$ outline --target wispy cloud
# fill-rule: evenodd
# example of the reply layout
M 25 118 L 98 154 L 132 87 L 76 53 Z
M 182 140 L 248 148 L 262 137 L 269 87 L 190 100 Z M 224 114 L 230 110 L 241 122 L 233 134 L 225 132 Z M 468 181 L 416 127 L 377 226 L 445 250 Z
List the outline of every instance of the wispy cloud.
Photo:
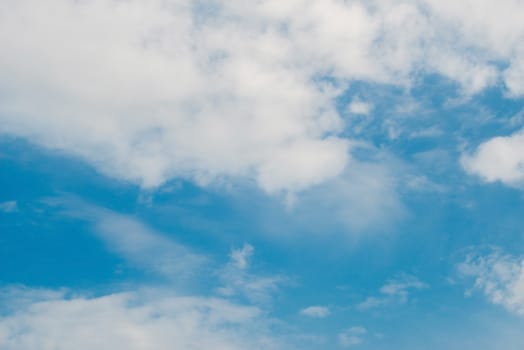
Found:
M 109 250 L 120 256 L 133 266 L 173 281 L 177 280 L 181 281 L 194 276 L 198 274 L 198 270 L 208 263 L 208 258 L 202 254 L 197 253 L 182 244 L 177 243 L 175 239 L 157 231 L 149 227 L 131 216 L 125 215 L 87 203 L 78 199 L 64 198 L 56 198 L 45 201 L 49 204 L 62 208 L 62 214 L 89 222 L 92 226 L 92 232 L 104 242 Z
M 482 292 L 491 303 L 502 306 L 509 311 L 524 316 L 524 257 L 514 256 L 505 253 L 499 249 L 492 249 L 489 251 L 477 251 L 469 253 L 466 257 L 464 262 L 458 265 L 459 272 L 464 276 L 474 278 L 474 283 L 473 290 L 478 290 Z
M 230 260 L 225 267 L 210 263 L 210 259 L 178 243 L 174 239 L 152 229 L 134 218 L 75 199 L 62 197 L 43 201 L 48 205 L 60 209 L 59 214 L 87 221 L 92 225 L 92 232 L 104 242 L 108 248 L 134 266 L 162 277 L 164 282 L 151 287 L 141 284 L 132 289 L 97 295 L 68 290 L 36 289 L 18 286 L 0 288 L 0 348 L 19 350 L 37 348 L 42 344 L 52 344 L 53 349 L 142 349 L 146 348 L 167 349 L 281 349 L 287 348 L 285 341 L 277 337 L 269 325 L 273 322 L 262 309 L 253 302 L 265 306 L 284 278 L 280 277 L 261 277 L 249 271 L 254 248 L 248 244 L 231 251 Z M 184 283 L 186 276 L 201 282 L 217 277 L 213 271 L 219 274 L 220 283 L 230 292 L 216 298 L 214 291 L 208 291 L 206 296 L 194 296 Z M 224 296 L 239 296 L 246 300 L 242 303 L 225 300 Z M 184 289 L 186 297 L 176 293 Z M 209 265 L 207 269 L 200 269 L 204 263 Z
M 250 260 L 254 253 L 254 247 L 249 244 L 245 244 L 241 249 L 232 249 L 230 256 L 231 262 L 230 260 L 231 265 L 236 267 L 239 269 L 244 270 L 248 268 Z
M 338 334 L 338 338 L 339 344 L 343 347 L 350 347 L 359 345 L 363 343 L 366 335 L 368 331 L 363 327 L 359 326 L 355 326 L 348 329 Z
M 261 275 L 251 272 L 251 262 L 250 260 L 254 253 L 254 247 L 248 244 L 244 244 L 242 248 L 236 249 L 232 249 L 230 255 L 230 261 L 222 268 L 217 272 L 222 285 L 217 290 L 218 293 L 223 296 L 244 298 L 253 303 L 266 305 L 271 303 L 272 296 L 280 289 L 280 286 L 288 280 L 285 276 L 277 275 Z
M 0 212 L 8 213 L 12 213 L 18 211 L 18 206 L 17 201 L 7 201 L 5 202 L 1 202 L 0 205 Z
M 421 290 L 429 287 L 428 285 L 414 276 L 406 274 L 401 274 L 390 280 L 380 288 L 380 296 L 370 296 L 356 306 L 358 310 L 362 311 L 376 308 L 389 305 L 400 304 L 404 304 L 409 301 L 410 293 L 417 290 Z

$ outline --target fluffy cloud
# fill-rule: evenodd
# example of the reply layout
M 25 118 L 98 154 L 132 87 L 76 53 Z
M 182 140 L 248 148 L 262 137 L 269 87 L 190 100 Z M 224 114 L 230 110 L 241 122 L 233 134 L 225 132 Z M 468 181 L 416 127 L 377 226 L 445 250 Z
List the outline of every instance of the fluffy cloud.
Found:
M 511 312 L 524 316 L 524 258 L 505 254 L 499 250 L 495 250 L 484 254 L 477 252 L 469 254 L 463 263 L 459 265 L 459 271 L 465 276 L 472 277 L 475 279 L 474 288 L 483 292 L 490 302 L 502 306 Z
M 0 43 L 5 53 L 0 60 L 1 71 L 6 74 L 0 89 L 2 132 L 23 136 L 52 148 L 64 150 L 85 159 L 107 174 L 139 183 L 145 187 L 155 187 L 172 177 L 181 176 L 204 184 L 220 176 L 248 176 L 268 191 L 287 189 L 297 190 L 336 175 L 343 169 L 347 159 L 347 141 L 330 135 L 340 130 L 341 122 L 330 102 L 335 90 L 313 81 L 310 69 L 301 68 L 291 51 L 291 43 L 274 27 L 266 31 L 267 25 L 260 20 L 218 5 L 215 13 L 197 2 L 175 1 L 130 2 L 110 1 L 77 2 L 68 0 L 57 0 L 47 6 L 35 1 L 10 1 L 2 3 L 1 11 L 4 15 L 0 29 Z
M 94 297 L 78 295 L 70 295 L 67 291 L 27 290 L 19 289 L 14 291 L 0 291 L 3 302 L 16 304 L 16 311 L 0 315 L 0 348 L 8 350 L 49 349 L 59 350 L 74 349 L 128 349 L 132 350 L 147 349 L 220 349 L 224 350 L 245 349 L 284 349 L 283 345 L 269 336 L 267 324 L 258 308 L 239 305 L 215 298 L 188 297 L 171 294 L 163 290 L 145 290 L 118 293 Z
M 524 182 L 524 132 L 522 130 L 514 134 L 506 137 L 495 137 L 481 144 L 473 154 L 462 156 L 462 163 L 465 169 L 469 172 L 477 175 L 489 182 L 500 181 L 508 185 L 515 186 L 521 186 Z
M 298 191 L 338 176 L 348 164 L 348 140 L 340 134 L 345 125 L 336 110 L 334 100 L 352 79 L 409 86 L 414 75 L 435 72 L 456 81 L 467 94 L 475 93 L 496 82 L 500 75 L 513 96 L 523 92 L 521 41 L 523 32 L 522 4 L 516 0 L 469 2 L 421 0 L 390 1 L 291 0 L 285 2 L 274 0 L 252 2 L 211 0 L 179 1 L 54 0 L 44 3 L 34 0 L 7 0 L 0 3 L 0 74 L 0 132 L 20 136 L 47 147 L 68 152 L 91 163 L 103 173 L 148 187 L 155 187 L 174 177 L 181 177 L 205 184 L 218 178 L 243 177 L 255 182 L 266 192 Z M 492 62 L 507 62 L 504 72 Z

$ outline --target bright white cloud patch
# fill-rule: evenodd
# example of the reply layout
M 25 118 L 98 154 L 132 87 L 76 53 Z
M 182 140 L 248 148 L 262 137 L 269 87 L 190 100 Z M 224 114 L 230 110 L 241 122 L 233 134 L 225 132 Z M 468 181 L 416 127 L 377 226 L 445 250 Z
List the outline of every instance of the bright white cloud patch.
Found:
M 300 315 L 316 318 L 324 318 L 330 315 L 330 313 L 331 313 L 329 308 L 325 306 L 310 306 L 300 310 Z
M 463 156 L 462 163 L 465 169 L 469 172 L 477 175 L 489 182 L 500 181 L 506 184 L 514 186 L 521 186 L 524 182 L 524 131 L 522 130 L 512 135 L 505 137 L 496 137 L 481 144 L 473 154 Z
M 502 253 L 501 251 L 496 250 L 485 254 L 473 253 L 468 255 L 463 263 L 459 265 L 459 271 L 465 276 L 473 277 L 475 280 L 474 288 L 483 292 L 488 300 L 493 303 L 502 306 L 511 312 L 524 316 L 524 258 Z
M 524 90 L 522 44 L 524 13 L 521 2 L 515 0 L 464 2 L 422 0 L 389 1 L 292 0 L 288 1 L 267 0 L 254 2 L 209 0 L 199 1 L 136 1 L 97 0 L 89 1 L 57 0 L 46 2 L 34 0 L 7 0 L 0 3 L 0 75 L 0 132 L 21 136 L 48 147 L 61 150 L 85 159 L 106 174 L 138 183 L 145 187 L 155 187 L 174 177 L 181 177 L 205 184 L 218 178 L 243 177 L 254 181 L 267 192 L 298 191 L 338 176 L 348 163 L 348 142 L 340 133 L 344 126 L 335 109 L 334 100 L 351 80 L 408 85 L 414 75 L 435 72 L 456 81 L 466 93 L 475 93 L 496 82 L 500 75 L 511 93 L 517 96 Z M 507 63 L 505 71 L 494 65 L 495 60 Z
M 104 350 L 127 349 L 131 350 L 154 349 L 162 350 L 211 349 L 231 350 L 252 349 L 284 349 L 283 345 L 270 337 L 266 322 L 261 316 L 260 310 L 254 307 L 238 305 L 217 298 L 187 297 L 174 295 L 162 290 L 143 290 L 134 292 L 118 293 L 96 297 L 72 296 L 64 292 L 25 290 L 17 290 L 6 293 L 0 292 L 3 302 L 17 304 L 16 312 L 0 315 L 0 348 L 8 350 L 46 349 L 61 350 L 88 350 L 97 349 Z
M 0 44 L 4 53 L 0 59 L 0 72 L 5 75 L 1 82 L 0 109 L 1 131 L 26 137 L 52 148 L 63 149 L 89 161 L 105 173 L 150 187 L 158 186 L 171 177 L 181 176 L 203 184 L 222 176 L 246 176 L 255 180 L 267 191 L 297 190 L 337 175 L 344 167 L 347 159 L 347 143 L 342 139 L 324 136 L 340 131 L 341 122 L 329 100 L 335 95 L 333 89 L 311 81 L 314 71 L 298 63 L 291 43 L 278 29 L 274 20 L 247 13 L 241 5 L 200 4 L 190 1 L 96 1 L 82 2 L 59 0 L 47 5 L 37 1 L 8 1 L 1 4 Z

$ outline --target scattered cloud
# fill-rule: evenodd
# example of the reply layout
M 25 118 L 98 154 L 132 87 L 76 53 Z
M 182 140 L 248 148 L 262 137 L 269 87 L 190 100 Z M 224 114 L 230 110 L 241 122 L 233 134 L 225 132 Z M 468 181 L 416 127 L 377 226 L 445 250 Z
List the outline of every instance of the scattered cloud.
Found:
M 349 347 L 356 346 L 362 344 L 367 333 L 367 331 L 365 328 L 358 326 L 352 327 L 342 332 L 338 335 L 339 344 L 343 347 Z
M 398 297 L 401 302 L 403 303 L 407 302 L 408 294 L 408 290 L 418 290 L 427 288 L 429 286 L 427 284 L 422 282 L 415 277 L 407 274 L 403 274 L 398 277 L 391 280 L 382 287 L 381 286 L 380 292 L 384 295 Z
M 389 305 L 400 304 L 405 304 L 409 301 L 410 293 L 413 291 L 425 289 L 429 287 L 426 283 L 422 282 L 414 276 L 406 274 L 401 274 L 390 280 L 380 288 L 380 296 L 370 296 L 356 306 L 358 310 L 362 311 L 376 308 Z
M 463 276 L 474 278 L 474 283 L 473 290 L 478 290 L 482 292 L 491 303 L 502 306 L 509 311 L 519 315 L 524 316 L 524 257 L 513 256 L 505 253 L 498 249 L 494 249 L 483 253 L 479 251 L 469 253 L 466 257 L 465 261 L 458 266 L 459 271 Z
M 315 318 L 324 318 L 328 317 L 331 313 L 329 307 L 323 306 L 310 306 L 300 310 L 300 314 L 304 316 Z
M 259 276 L 253 272 L 251 259 L 254 253 L 254 247 L 246 243 L 242 248 L 231 250 L 229 262 L 223 267 L 211 263 L 207 256 L 195 253 L 172 238 L 156 231 L 133 218 L 71 198 L 55 198 L 44 200 L 46 205 L 59 209 L 59 214 L 86 221 L 92 224 L 93 232 L 115 253 L 137 268 L 161 276 L 160 283 L 150 287 L 140 284 L 136 288 L 97 295 L 92 292 L 86 293 L 64 289 L 38 289 L 17 286 L 0 288 L 0 348 L 14 350 L 47 347 L 55 349 L 150 349 L 222 349 L 226 350 L 253 348 L 258 349 L 287 349 L 286 340 L 277 337 L 273 326 L 276 321 L 269 318 L 268 313 L 263 307 L 270 304 L 272 296 L 286 279 L 281 276 Z M 210 288 L 209 295 L 195 296 L 191 290 L 193 279 Z M 216 279 L 217 275 L 221 288 L 217 290 L 212 289 L 216 281 L 209 283 L 209 279 Z M 206 264 L 208 268 L 202 270 L 202 264 Z M 180 290 L 189 291 L 184 294 L 179 294 Z M 236 303 L 232 298 L 244 300 Z

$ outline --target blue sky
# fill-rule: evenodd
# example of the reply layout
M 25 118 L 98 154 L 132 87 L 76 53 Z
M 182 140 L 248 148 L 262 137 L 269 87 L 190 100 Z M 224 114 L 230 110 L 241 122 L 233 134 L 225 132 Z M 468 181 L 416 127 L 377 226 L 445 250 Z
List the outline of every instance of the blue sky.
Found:
M 175 1 L 55 0 L 44 3 L 34 0 L 0 1 L 0 187 L 0 349 L 8 349 L 334 349 L 523 349 L 524 343 L 524 7 L 519 1 L 369 1 Z

